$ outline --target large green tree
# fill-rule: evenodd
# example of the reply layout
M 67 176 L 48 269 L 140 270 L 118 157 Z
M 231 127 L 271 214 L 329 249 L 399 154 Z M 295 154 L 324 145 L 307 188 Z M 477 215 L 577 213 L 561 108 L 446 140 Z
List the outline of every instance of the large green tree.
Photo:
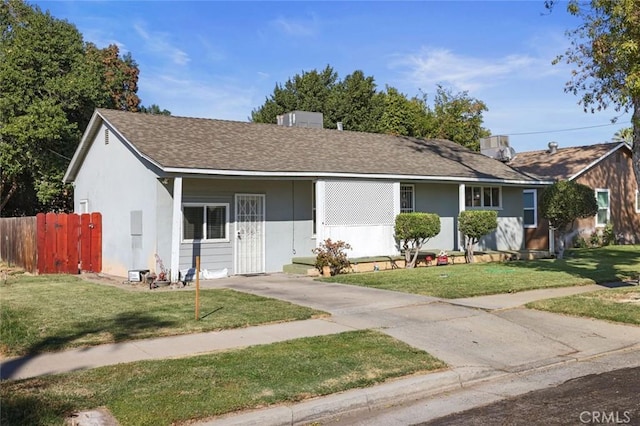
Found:
M 137 111 L 140 101 L 136 95 L 138 74 L 137 66 L 129 54 L 121 57 L 115 44 L 103 50 L 84 42 L 82 36 L 74 26 L 20 0 L 0 0 L 0 213 L 14 197 L 20 203 L 11 207 L 11 214 L 31 214 L 38 209 L 66 210 L 70 208 L 72 188 L 62 183 L 62 177 L 95 107 L 103 107 Z
M 576 28 L 566 33 L 571 42 L 569 49 L 556 59 L 556 63 L 564 61 L 575 66 L 571 80 L 567 82 L 566 91 L 581 96 L 580 102 L 586 112 L 594 112 L 611 107 L 616 111 L 632 112 L 633 142 L 633 164 L 637 182 L 640 187 L 640 0 L 594 0 L 584 1 L 570 0 L 567 7 L 569 13 L 581 19 L 581 24 Z M 553 7 L 554 1 L 546 1 L 547 7 Z
M 264 104 L 252 111 L 251 120 L 255 122 L 268 123 L 276 123 L 277 115 L 296 110 L 303 110 L 323 113 L 325 128 L 336 128 L 337 122 L 342 122 L 345 130 L 392 134 L 415 137 L 448 139 L 475 150 L 479 150 L 479 139 L 490 135 L 489 131 L 482 127 L 483 120 L 482 113 L 488 109 L 483 102 L 473 98 L 466 92 L 454 93 L 438 85 L 432 108 L 424 95 L 409 97 L 393 87 L 387 85 L 383 91 L 377 91 L 374 78 L 366 75 L 359 69 L 341 80 L 331 66 L 327 65 L 322 71 L 315 70 L 296 75 L 283 84 L 276 84 L 273 93 L 266 99 Z
M 450 90 L 438 85 L 436 95 L 434 100 L 433 117 L 433 121 L 434 128 L 429 136 L 435 138 L 448 139 L 475 151 L 479 151 L 480 147 L 479 143 L 480 139 L 490 136 L 491 132 L 483 127 L 483 112 L 489 111 L 485 103 L 469 96 L 467 91 L 458 93 L 454 93 Z

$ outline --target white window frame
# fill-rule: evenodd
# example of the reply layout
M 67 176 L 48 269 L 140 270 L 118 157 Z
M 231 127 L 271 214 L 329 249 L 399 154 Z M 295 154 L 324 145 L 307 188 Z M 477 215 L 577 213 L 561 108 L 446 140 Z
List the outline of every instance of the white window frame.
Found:
M 402 184 L 401 182 L 400 187 L 400 213 L 412 213 L 416 211 L 415 208 L 415 185 L 411 184 Z M 402 205 L 402 198 L 403 191 L 407 191 L 410 190 L 411 196 L 411 205 L 410 209 L 408 208 L 403 208 Z
M 229 228 L 230 204 L 228 203 L 182 203 L 182 213 L 181 238 L 182 242 L 192 242 L 196 241 L 207 242 L 230 242 Z M 203 214 L 202 235 L 205 237 L 201 239 L 184 239 L 184 207 L 200 207 L 204 210 Z M 207 212 L 210 207 L 225 207 L 225 238 L 207 238 L 206 234 Z
M 87 199 L 83 199 L 79 201 L 79 212 L 80 214 L 89 213 L 89 200 Z
M 600 228 L 605 227 L 610 221 L 611 200 L 610 191 L 609 189 L 601 188 L 596 188 L 595 191 L 596 203 L 598 200 L 598 193 L 607 193 L 607 201 L 608 201 L 606 209 L 606 223 L 598 223 L 598 215 L 601 209 L 598 204 L 598 211 L 595 216 L 595 225 Z
M 465 185 L 465 209 L 478 209 L 501 210 L 502 208 L 502 186 L 492 186 L 470 185 Z M 486 206 L 484 203 L 484 189 L 498 189 L 498 206 Z M 480 189 L 480 206 L 473 206 L 473 200 L 472 205 L 468 205 L 466 201 L 466 197 L 467 191 L 471 191 L 473 198 L 474 189 Z
M 533 224 L 528 224 L 524 223 L 524 213 L 523 216 L 523 220 L 524 228 L 537 228 L 538 224 L 537 199 L 537 189 L 523 189 L 523 195 L 529 193 L 533 195 L 533 207 L 527 207 L 523 205 L 523 211 L 529 210 L 533 210 L 534 215 L 533 216 Z
M 636 190 L 635 193 L 636 197 L 635 198 L 635 209 L 636 213 L 640 213 L 640 190 Z

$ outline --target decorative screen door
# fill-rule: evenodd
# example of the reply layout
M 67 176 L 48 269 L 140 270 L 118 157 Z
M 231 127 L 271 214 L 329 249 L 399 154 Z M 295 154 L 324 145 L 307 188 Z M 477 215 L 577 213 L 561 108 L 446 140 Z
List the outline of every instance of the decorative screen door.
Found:
M 265 196 L 257 194 L 236 194 L 235 199 L 235 225 L 236 229 L 235 240 L 235 274 L 244 274 L 265 273 L 265 267 Z

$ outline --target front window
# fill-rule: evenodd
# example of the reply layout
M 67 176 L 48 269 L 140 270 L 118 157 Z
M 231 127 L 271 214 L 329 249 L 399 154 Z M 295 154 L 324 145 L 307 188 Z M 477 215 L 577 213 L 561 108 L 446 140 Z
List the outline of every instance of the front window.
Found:
M 400 213 L 411 213 L 415 211 L 414 200 L 414 185 L 402 185 L 401 183 L 400 190 Z
M 537 227 L 537 202 L 536 198 L 537 192 L 535 189 L 523 190 L 523 208 L 524 206 L 523 216 L 524 228 L 533 228 Z
M 209 204 L 203 205 L 189 204 L 183 206 L 183 240 L 199 240 L 222 241 L 228 241 L 228 210 L 229 212 L 228 204 Z
M 596 198 L 598 206 L 598 211 L 596 217 L 596 226 L 605 226 L 609 222 L 610 216 L 610 197 L 608 189 L 596 189 Z
M 465 186 L 465 207 L 499 208 L 501 205 L 501 187 L 496 187 L 470 186 Z

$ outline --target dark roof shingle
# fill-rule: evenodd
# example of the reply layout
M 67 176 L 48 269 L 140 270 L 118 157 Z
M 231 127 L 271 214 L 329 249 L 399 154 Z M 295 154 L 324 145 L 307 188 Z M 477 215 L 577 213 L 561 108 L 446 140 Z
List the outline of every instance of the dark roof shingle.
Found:
M 446 140 L 426 140 L 390 135 L 323 129 L 288 127 L 266 124 L 145 114 L 101 109 L 97 112 L 144 155 L 165 169 L 177 169 L 271 172 L 343 173 L 446 177 L 519 181 L 533 180 L 505 164 Z
M 612 143 L 603 143 L 583 146 L 560 148 L 552 154 L 547 150 L 543 150 L 523 152 L 517 154 L 510 163 L 512 167 L 525 173 L 547 179 L 560 179 L 565 180 L 570 178 L 581 172 L 593 162 L 600 159 L 606 154 L 610 152 L 621 144 L 620 142 L 614 142 Z

